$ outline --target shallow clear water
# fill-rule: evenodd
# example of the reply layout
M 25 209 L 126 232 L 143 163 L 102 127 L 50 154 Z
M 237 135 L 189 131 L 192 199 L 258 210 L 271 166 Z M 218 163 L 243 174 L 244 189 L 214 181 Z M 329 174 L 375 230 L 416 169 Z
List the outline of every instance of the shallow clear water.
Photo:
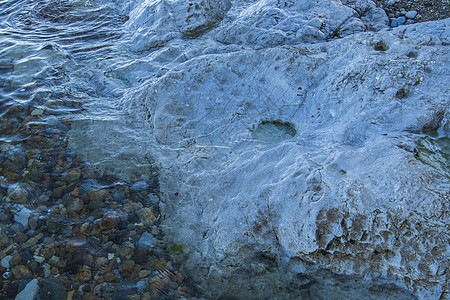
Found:
M 98 122 L 105 131 L 121 114 L 115 107 L 130 83 L 115 77 L 114 69 L 126 64 L 129 59 L 126 49 L 120 45 L 119 40 L 123 34 L 123 24 L 128 18 L 119 3 L 95 1 L 6 0 L 0 2 L 0 253 L 0 299 L 13 299 L 34 278 L 39 278 L 39 291 L 41 299 L 140 299 L 189 297 L 195 292 L 168 258 L 169 250 L 164 243 L 159 227 L 158 182 L 149 157 L 137 158 L 131 176 L 120 179 L 110 174 L 127 167 L 115 162 L 118 158 L 106 150 L 101 152 L 111 169 L 98 170 L 83 153 L 83 148 L 101 147 L 106 141 L 80 143 L 77 147 L 70 147 L 68 134 L 75 123 L 80 128 L 80 124 Z M 118 139 L 123 145 L 133 133 L 131 124 L 129 132 L 123 131 Z M 78 140 L 83 140 L 83 132 L 78 130 Z M 130 144 L 130 156 L 135 155 Z

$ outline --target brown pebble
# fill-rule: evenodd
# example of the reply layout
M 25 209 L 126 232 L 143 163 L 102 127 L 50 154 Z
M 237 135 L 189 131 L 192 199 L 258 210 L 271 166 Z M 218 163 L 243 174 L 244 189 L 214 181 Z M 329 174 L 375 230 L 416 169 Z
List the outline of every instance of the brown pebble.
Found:
M 117 282 L 121 280 L 114 274 L 110 272 L 109 272 L 104 275 L 104 278 L 107 283 L 108 282 Z
M 85 282 L 90 281 L 92 277 L 92 273 L 89 267 L 87 266 L 83 266 L 80 271 L 80 272 L 75 275 L 76 278 L 80 281 Z
M 57 267 L 62 268 L 66 267 L 67 264 L 66 261 L 61 259 L 62 260 L 59 260 L 56 264 Z
M 10 193 L 9 194 L 9 198 L 10 198 L 12 202 L 19 203 L 23 203 L 27 202 L 29 194 L 27 190 L 24 188 L 20 186 L 19 186 Z
M 73 169 L 68 172 L 69 176 L 69 177 L 72 181 L 76 181 L 80 179 L 81 175 L 81 170 L 79 169 Z
M 118 268 L 119 271 L 123 278 L 124 277 L 130 277 L 131 273 L 134 271 L 135 267 L 135 262 L 132 260 L 125 260 Z
M 21 246 L 24 248 L 28 248 L 36 245 L 39 240 L 43 237 L 43 233 L 39 233 L 39 234 L 31 238 Z
M 52 274 L 54 275 L 58 275 L 59 274 L 59 270 L 56 266 L 52 266 L 54 267 L 50 267 L 52 268 L 50 269 Z
M 40 253 L 46 260 L 50 258 L 55 255 L 56 252 L 54 246 L 52 245 L 48 245 L 40 251 Z
M 112 229 L 115 227 L 116 227 L 120 220 L 120 218 L 116 213 L 112 212 L 113 213 L 106 213 L 102 218 L 102 220 L 101 225 L 102 229 Z
M 31 278 L 32 277 L 32 273 L 26 266 L 22 265 L 17 265 L 12 268 L 12 271 L 14 275 L 15 279 L 19 280 L 20 279 L 27 278 Z
M 142 265 L 136 265 L 134 270 L 131 275 L 132 278 L 136 280 L 140 279 L 139 277 L 139 273 L 142 267 L 140 266 Z
M 91 190 L 90 192 L 89 190 L 88 196 L 90 201 L 105 201 L 107 200 L 108 192 L 107 190 Z
M 176 279 L 181 282 L 184 280 L 184 276 L 180 273 L 178 272 L 174 273 L 176 274 Z
M 66 184 L 66 182 L 64 181 L 55 181 L 55 184 L 59 186 L 65 186 Z
M 151 226 L 156 219 L 156 217 L 153 211 L 152 207 L 146 207 L 142 210 L 141 210 L 139 214 L 141 221 L 142 222 L 148 226 Z
M 26 234 L 22 233 L 19 233 L 14 236 L 14 241 L 19 244 L 21 244 L 27 241 L 28 240 L 28 236 L 27 238 Z
M 91 233 L 90 231 L 91 227 L 91 223 L 87 222 L 85 223 L 83 223 L 80 228 L 80 233 L 85 234 L 87 235 Z
M 108 259 L 105 257 L 98 257 L 95 261 L 96 265 L 98 266 L 102 266 L 107 264 L 108 263 Z
M 62 187 L 58 187 L 54 189 L 53 190 L 52 197 L 54 198 L 58 198 L 62 196 L 63 192 L 64 192 L 65 186 L 60 186 Z
M 16 251 L 15 252 L 11 254 L 11 256 L 10 265 L 13 266 L 17 265 L 21 262 L 21 258 L 20 254 Z
M 69 211 L 67 215 L 73 220 L 77 220 L 79 219 L 79 215 L 74 211 L 73 210 Z
M 152 272 L 148 270 L 144 270 L 146 269 L 139 271 L 138 275 L 141 279 L 146 277 L 150 275 Z
M 100 298 L 94 294 L 92 293 L 87 293 L 83 298 L 83 300 L 100 300 Z
M 0 259 L 2 259 L 6 256 L 10 254 L 11 252 L 12 251 L 17 247 L 16 244 L 12 244 L 8 246 L 0 253 Z
M 70 196 L 71 195 L 75 197 L 78 197 L 79 193 L 79 189 L 77 186 L 75 189 L 70 192 Z

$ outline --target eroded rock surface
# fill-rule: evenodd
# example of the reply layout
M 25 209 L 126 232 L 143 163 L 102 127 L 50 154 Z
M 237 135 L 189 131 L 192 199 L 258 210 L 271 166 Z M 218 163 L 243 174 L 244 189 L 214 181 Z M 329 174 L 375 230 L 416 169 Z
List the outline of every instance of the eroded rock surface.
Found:
M 172 0 L 147 0 L 141 2 L 130 14 L 130 19 L 125 26 L 132 35 L 131 42 L 133 50 L 140 51 L 147 50 L 151 48 L 164 46 L 167 42 L 176 38 L 185 37 L 194 37 L 208 30 L 222 20 L 226 13 L 230 8 L 231 4 L 229 0 L 196 0 L 188 1 L 180 0 L 176 1 Z
M 232 1 L 231 9 L 226 2 L 201 2 L 199 15 L 186 22 L 190 4 L 178 1 L 146 1 L 132 13 L 128 25 L 138 50 L 148 52 L 131 64 L 116 69 L 116 78 L 146 80 L 143 84 L 135 84 L 123 101 L 123 106 L 149 133 L 141 138 L 161 166 L 161 184 L 166 242 L 181 250 L 173 253 L 207 298 L 348 299 L 437 299 L 448 296 L 449 218 L 449 87 L 449 57 L 450 19 L 388 29 L 386 15 L 370 1 L 262 1 Z M 261 124 L 273 124 L 261 133 Z

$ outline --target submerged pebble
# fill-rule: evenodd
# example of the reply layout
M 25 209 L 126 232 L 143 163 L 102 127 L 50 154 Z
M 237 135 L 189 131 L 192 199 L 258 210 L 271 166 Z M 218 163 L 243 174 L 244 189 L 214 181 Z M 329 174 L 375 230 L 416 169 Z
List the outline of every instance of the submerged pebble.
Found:
M 409 19 L 413 19 L 417 16 L 418 12 L 416 11 L 408 11 L 405 15 L 405 17 Z
M 38 295 L 39 287 L 38 283 L 39 283 L 37 279 L 32 279 L 32 280 L 28 282 L 28 283 L 25 287 L 15 298 L 15 300 L 32 300 L 36 299 Z
M 60 126 L 58 117 L 48 118 L 47 112 L 31 107 L 23 110 L 25 123 L 45 119 L 50 121 L 31 125 L 18 133 L 24 136 L 24 143 L 8 148 L 7 157 L 2 154 L 4 163 L 0 169 L 0 192 L 4 195 L 0 204 L 0 247 L 0 269 L 5 286 L 0 286 L 0 297 L 23 299 L 32 299 L 38 296 L 42 299 L 112 299 L 115 290 L 126 279 L 132 280 L 126 293 L 127 297 L 140 297 L 136 294 L 150 290 L 148 281 L 159 282 L 160 286 L 166 285 L 174 296 L 181 286 L 185 296 L 191 292 L 186 283 L 173 276 L 161 279 L 158 272 L 176 272 L 169 261 L 161 260 L 159 256 L 164 255 L 161 232 L 158 228 L 159 211 L 158 207 L 159 197 L 153 193 L 154 186 L 145 181 L 124 182 L 112 177 L 103 177 L 102 173 L 90 164 L 80 161 L 62 141 L 70 123 Z M 25 280 L 29 282 L 27 287 L 15 285 Z M 154 285 L 154 295 L 164 292 Z M 35 290 L 37 280 L 31 278 L 41 278 Z M 16 130 L 12 126 L 8 132 Z

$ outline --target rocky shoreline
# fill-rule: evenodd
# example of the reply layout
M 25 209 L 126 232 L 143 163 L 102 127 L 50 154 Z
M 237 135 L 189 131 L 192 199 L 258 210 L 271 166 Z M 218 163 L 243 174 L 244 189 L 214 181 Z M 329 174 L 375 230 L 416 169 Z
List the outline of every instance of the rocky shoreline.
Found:
M 275 287 L 272 292 L 289 298 L 289 293 L 306 296 L 337 292 L 356 287 L 355 294 L 402 295 L 414 299 L 413 288 L 422 292 L 431 286 L 429 293 L 447 295 L 444 267 L 437 266 L 446 253 L 441 241 L 437 238 L 431 252 L 421 246 L 424 220 L 441 217 L 421 215 L 413 210 L 407 218 L 402 215 L 403 199 L 408 199 L 408 183 L 415 188 L 422 181 L 442 180 L 445 176 L 431 169 L 401 185 L 410 170 L 388 180 L 386 186 L 398 185 L 398 215 L 381 211 L 372 203 L 382 188 L 370 190 L 366 186 L 377 187 L 370 172 L 352 175 L 354 166 L 368 163 L 364 160 L 354 163 L 351 151 L 371 152 L 370 148 L 363 148 L 370 130 L 357 131 L 352 123 L 330 141 L 341 137 L 342 147 L 353 148 L 335 156 L 343 159 L 335 162 L 332 152 L 329 157 L 317 154 L 327 167 L 318 166 L 315 161 L 284 161 L 257 172 L 267 161 L 252 166 L 252 162 L 240 160 L 257 149 L 263 157 L 284 157 L 283 151 L 311 151 L 305 155 L 313 156 L 316 146 L 309 148 L 304 138 L 287 143 L 279 153 L 255 142 L 249 151 L 236 154 L 221 145 L 231 138 L 224 134 L 229 129 L 233 134 L 243 128 L 241 135 L 250 139 L 261 134 L 263 142 L 283 143 L 297 135 L 291 122 L 278 121 L 278 113 L 295 116 L 290 108 L 305 105 L 313 115 L 298 131 L 343 112 L 306 101 L 308 92 L 322 82 L 309 82 L 292 69 L 304 67 L 303 74 L 308 74 L 329 62 L 332 53 L 352 53 L 343 42 L 327 49 L 327 46 L 293 47 L 281 45 L 278 50 L 237 52 L 247 48 L 283 44 L 278 30 L 259 35 L 242 31 L 249 39 L 235 42 L 225 29 L 219 36 L 224 45 L 236 42 L 236 45 L 214 49 L 214 44 L 201 59 L 193 59 L 172 75 L 174 84 L 169 81 L 157 83 L 167 94 L 174 93 L 170 100 L 183 98 L 191 90 L 179 95 L 180 85 L 176 82 L 181 73 L 195 90 L 206 91 L 210 66 L 217 72 L 217 94 L 233 99 L 240 94 L 248 97 L 247 91 L 259 101 L 262 95 L 281 96 L 275 103 L 294 98 L 275 113 L 269 98 L 265 113 L 276 121 L 250 119 L 252 113 L 259 118 L 261 112 L 252 103 L 239 103 L 232 117 L 234 124 L 247 117 L 247 124 L 223 129 L 224 141 L 215 141 L 216 135 L 206 136 L 202 127 L 197 136 L 177 138 L 174 133 L 173 141 L 181 143 L 172 151 L 183 166 L 171 165 L 178 177 L 166 172 L 165 195 L 160 192 L 160 178 L 126 180 L 107 174 L 83 159 L 68 146 L 68 132 L 73 128 L 70 116 L 84 110 L 82 101 L 72 96 L 39 92 L 30 103 L 22 104 L 36 86 L 16 86 L 7 79 L 0 79 L 0 90 L 16 99 L 2 98 L 0 115 L 0 299 L 185 299 L 204 295 L 194 287 L 202 285 L 201 290 L 213 295 L 268 295 L 261 287 L 264 282 Z M 342 76 L 332 79 L 339 84 L 316 91 L 319 94 L 330 89 L 323 99 L 345 100 L 334 98 L 345 87 L 352 96 L 363 81 L 373 81 L 375 93 L 387 101 L 386 106 L 401 107 L 426 76 L 434 76 L 433 62 L 422 62 L 428 54 L 437 56 L 435 49 L 449 43 L 445 36 L 437 39 L 434 28 L 425 29 L 426 45 L 423 53 L 417 49 L 422 37 L 413 33 L 404 45 L 395 34 L 369 34 L 353 44 L 370 58 L 392 55 L 381 62 L 393 64 L 388 71 L 379 65 L 379 61 L 349 58 L 356 69 L 341 69 Z M 401 158 L 397 166 L 417 163 L 416 158 L 440 166 L 443 163 L 426 152 L 435 147 L 434 140 L 421 148 L 413 143 L 424 127 L 435 131 L 445 122 L 445 109 L 419 116 L 410 138 L 383 123 L 393 110 L 381 115 L 370 126 L 384 126 L 382 145 L 392 145 L 393 148 L 379 148 Z M 386 11 L 392 28 L 415 23 L 449 18 L 448 0 L 374 1 Z M 307 236 L 292 225 L 311 216 L 298 204 L 299 194 L 315 205 L 335 189 L 336 199 L 349 198 L 349 204 L 332 202 L 319 211 L 311 226 L 317 226 L 317 232 Z M 170 32 L 152 46 L 163 48 L 170 39 L 182 37 L 185 41 L 213 27 L 218 15 L 197 27 L 186 26 L 184 33 Z M 306 36 L 323 42 L 332 31 L 324 20 L 312 19 L 304 27 Z M 288 124 L 282 139 L 266 139 L 265 133 L 250 131 L 246 128 L 258 124 Z M 171 103 L 166 111 L 177 111 L 173 120 L 162 114 L 161 123 L 177 120 L 167 128 L 182 126 L 184 121 L 179 112 L 192 116 L 193 107 Z M 219 98 L 204 110 L 216 114 L 207 120 L 221 122 L 220 118 L 234 107 L 221 103 Z M 231 186 L 245 181 L 248 173 L 256 179 L 250 184 L 238 187 L 254 193 L 256 201 L 233 194 L 237 189 Z M 172 222 L 170 238 L 163 236 L 160 196 Z M 161 56 L 163 62 L 188 58 L 175 46 Z M 264 176 L 279 167 L 279 182 L 293 181 L 280 187 Z M 350 107 L 369 106 L 377 101 L 366 99 L 367 91 L 357 91 L 362 98 Z M 249 62 L 256 66 L 268 62 L 257 74 L 258 80 L 243 67 Z M 358 66 L 368 64 L 385 77 L 380 81 Z M 220 86 L 234 80 L 249 87 L 230 86 L 230 96 Z M 361 22 L 349 23 L 346 32 L 362 32 Z M 0 72 L 6 74 L 14 70 L 14 64 L 1 63 Z M 300 243 L 318 241 L 309 255 Z M 219 55 L 208 61 L 208 52 L 227 53 L 221 63 Z M 369 208 L 361 216 L 357 205 L 365 200 Z M 437 199 L 433 202 L 445 218 L 446 208 Z M 442 202 L 448 201 L 449 195 L 434 187 Z M 267 71 L 270 67 L 284 81 L 271 82 L 275 77 Z M 267 188 L 253 189 L 253 182 L 265 182 Z M 190 178 L 184 187 L 177 185 L 193 174 L 205 179 Z M 198 192 L 188 188 L 203 188 L 208 179 L 212 187 Z M 204 173 L 209 163 L 218 156 L 217 165 L 209 165 L 211 173 Z M 277 189 L 289 197 L 278 202 Z M 396 255 L 401 252 L 407 259 L 403 266 Z M 245 27 L 238 22 L 232 26 L 236 33 Z M 286 16 L 281 13 L 272 20 L 275 25 Z M 144 116 L 156 118 L 150 106 Z M 382 290 L 394 282 L 402 287 Z M 156 132 L 161 139 L 168 138 L 167 132 Z M 314 269 L 316 265 L 330 267 L 326 271 Z M 360 270 L 369 270 L 367 278 L 360 276 Z M 221 203 L 219 198 L 226 193 L 231 196 Z M 285 210 L 273 211 L 271 205 L 278 205 Z M 377 283 L 367 291 L 368 280 Z M 434 239 L 435 228 L 426 233 Z M 392 282 L 384 279 L 386 274 L 394 277 Z M 346 65 L 336 58 L 336 66 Z M 379 173 L 390 174 L 387 167 Z M 430 284 L 423 278 L 434 277 Z M 347 190 L 338 190 L 350 182 Z M 419 188 L 416 194 L 429 192 Z M 217 215 L 230 217 L 222 221 Z M 353 200 L 356 208 L 348 209 Z M 178 208 L 170 212 L 170 204 Z M 433 224 L 441 227 L 440 219 Z M 242 174 L 236 172 L 246 166 Z M 201 199 L 202 203 L 189 203 Z
M 182 274 L 178 272 L 169 257 L 170 252 L 182 250 L 176 248 L 170 249 L 164 244 L 160 225 L 158 186 L 157 178 L 145 181 L 126 181 L 106 175 L 87 162 L 81 161 L 75 152 L 67 147 L 68 141 L 67 133 L 71 127 L 70 118 L 53 112 L 64 111 L 78 112 L 82 106 L 76 101 L 48 101 L 43 105 L 38 101 L 25 105 L 10 101 L 2 104 L 2 113 L 0 121 L 1 150 L 0 161 L 0 299 L 34 299 L 39 295 L 41 299 L 143 299 L 190 298 L 193 293 Z M 3 81 L 1 89 L 10 91 L 19 90 Z

